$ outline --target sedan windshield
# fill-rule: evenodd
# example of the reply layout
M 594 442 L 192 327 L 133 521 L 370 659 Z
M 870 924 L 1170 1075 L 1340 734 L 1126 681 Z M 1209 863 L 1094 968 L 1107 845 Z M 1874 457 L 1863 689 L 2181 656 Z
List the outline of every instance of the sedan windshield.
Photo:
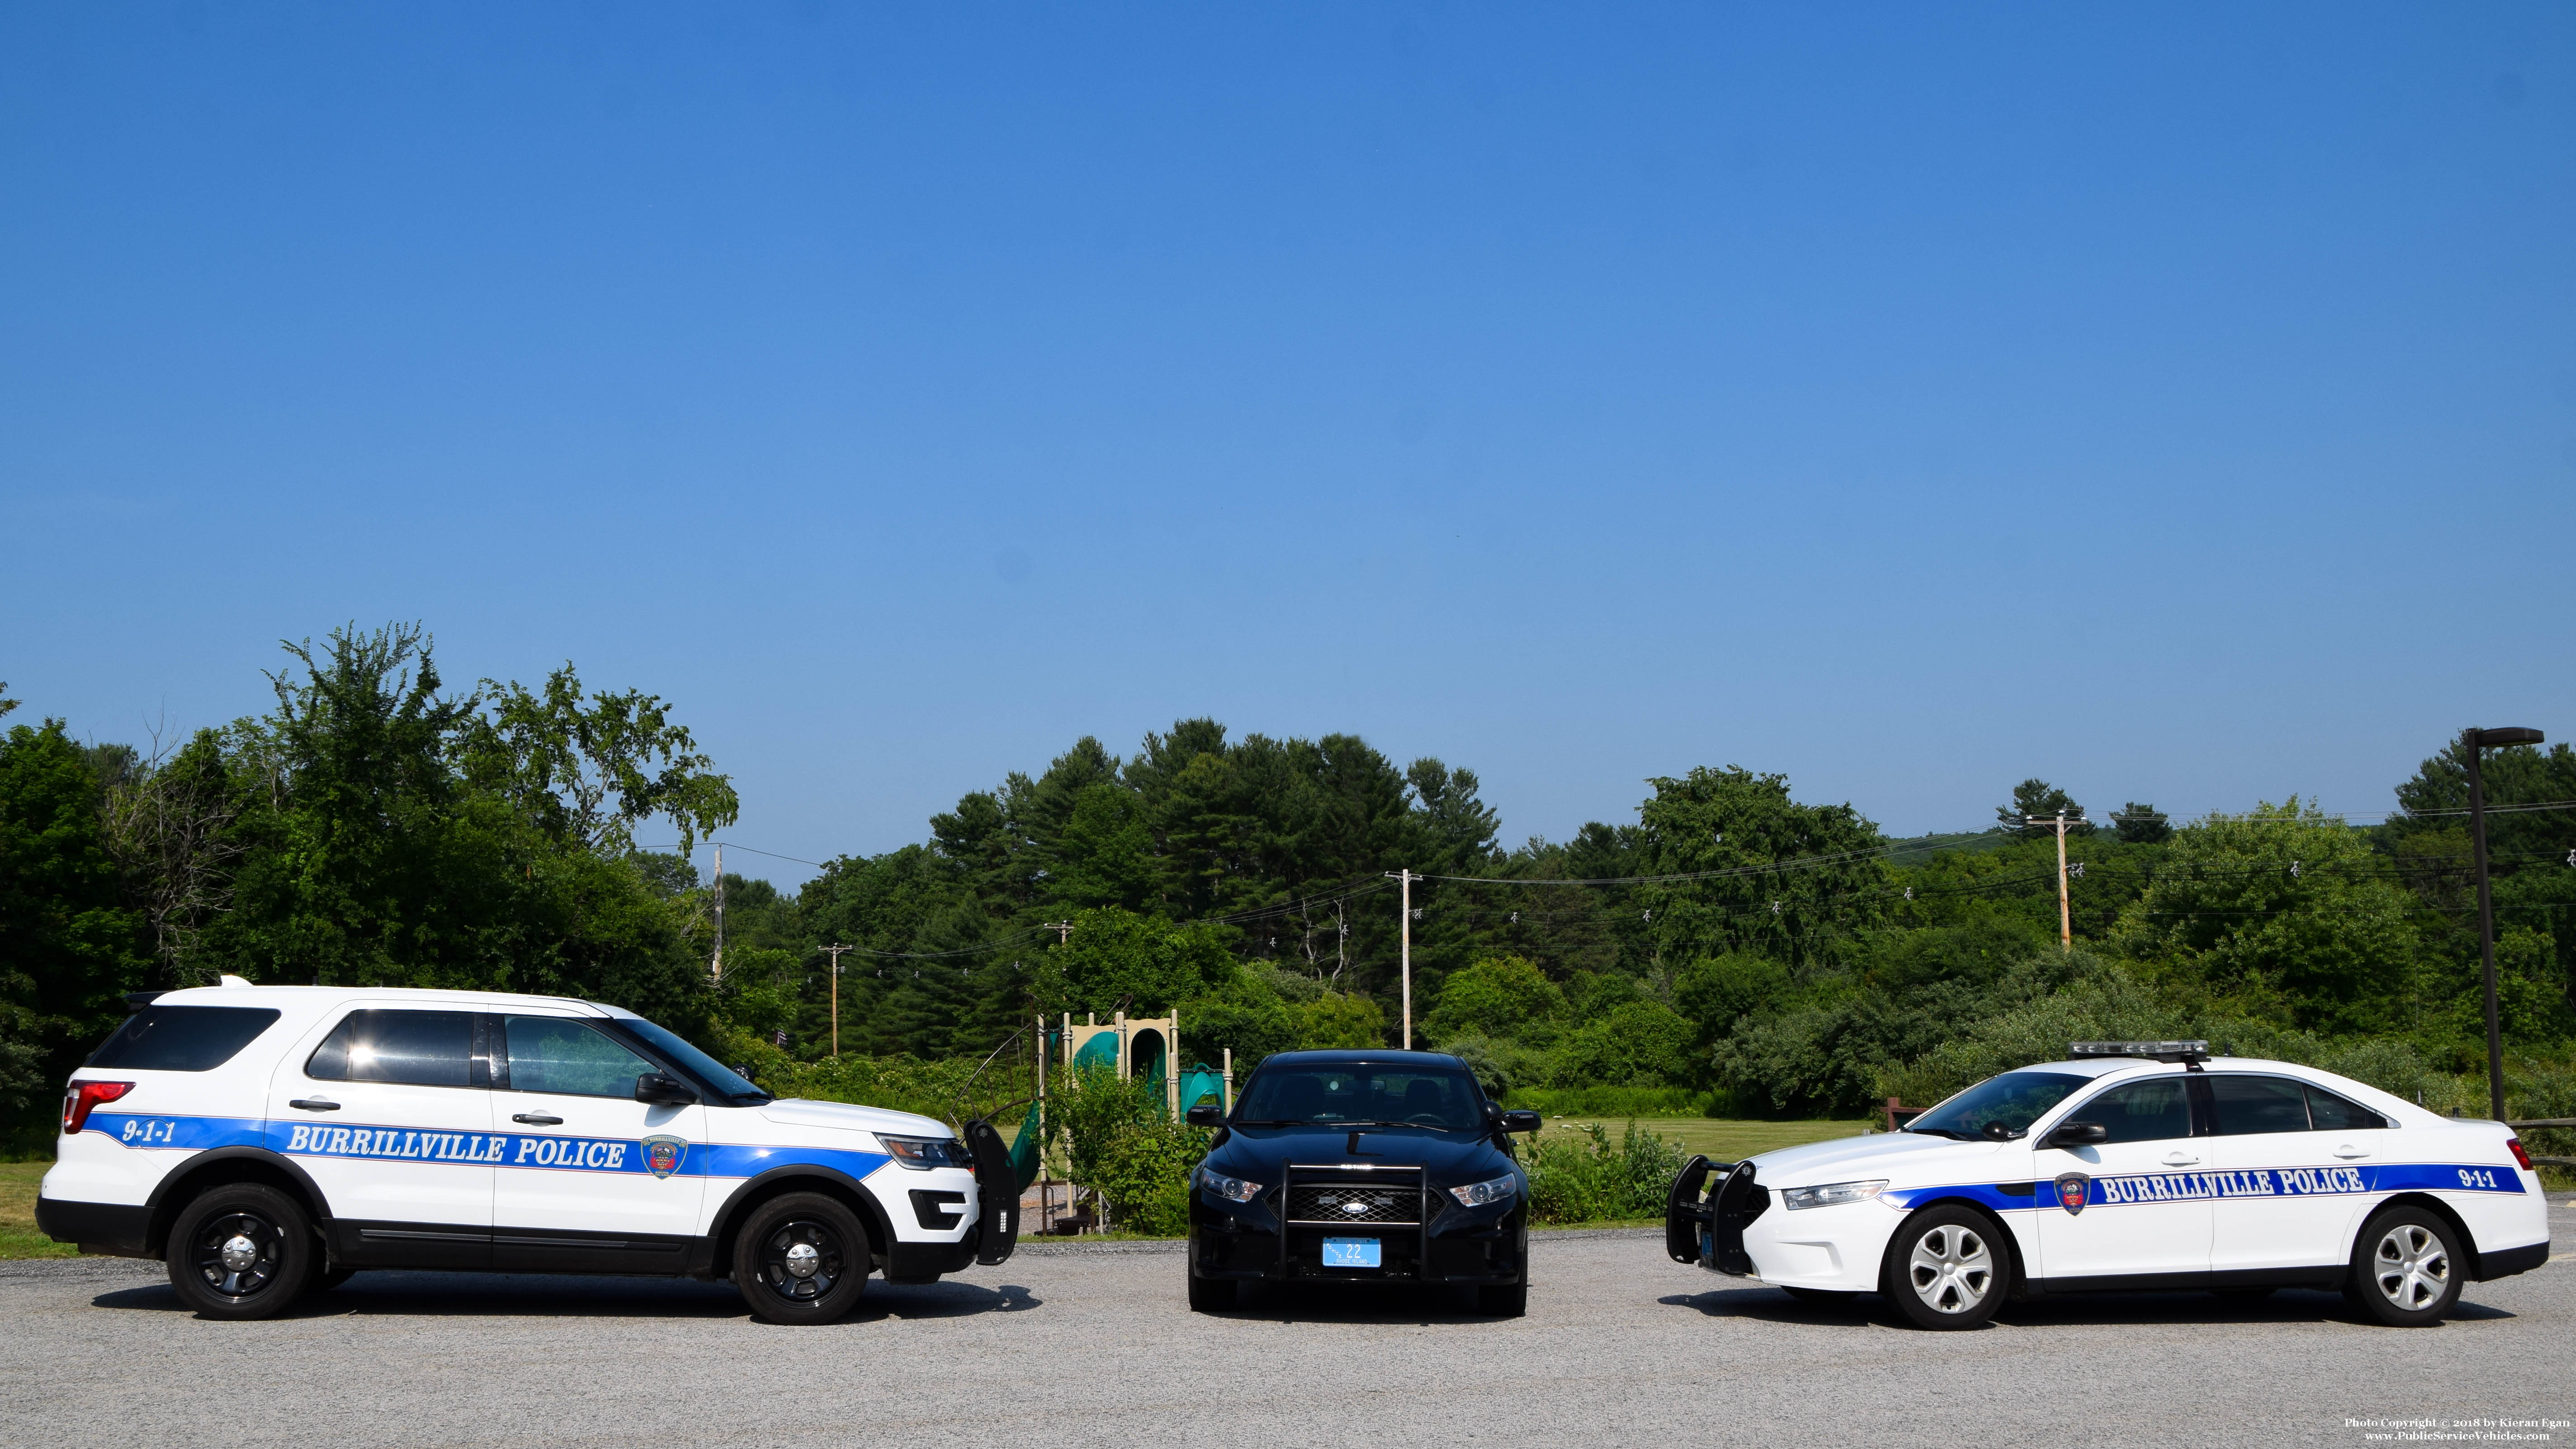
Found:
M 1248 1084 L 1234 1120 L 1237 1125 L 1303 1125 L 1343 1127 L 1414 1125 L 1454 1131 L 1477 1131 L 1484 1127 L 1480 1100 L 1473 1081 L 1466 1073 L 1408 1066 L 1364 1065 L 1265 1067 Z
M 2000 1134 L 2016 1138 L 2026 1133 L 2033 1122 L 2073 1091 L 2091 1082 L 2091 1077 L 2057 1072 L 2019 1071 L 1998 1075 L 1947 1099 L 1917 1116 L 1905 1131 L 1977 1141 L 1995 1135 L 1986 1129 L 1994 1126 Z

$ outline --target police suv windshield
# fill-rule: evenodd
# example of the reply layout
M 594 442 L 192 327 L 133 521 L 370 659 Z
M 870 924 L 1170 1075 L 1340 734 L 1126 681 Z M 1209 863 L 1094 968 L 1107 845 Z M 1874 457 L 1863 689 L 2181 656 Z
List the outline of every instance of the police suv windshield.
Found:
M 771 1095 L 668 1030 L 640 1017 L 615 1018 L 612 1024 L 630 1033 L 674 1065 L 700 1078 L 703 1083 L 737 1105 L 756 1105 L 773 1100 Z
M 2093 1081 L 2091 1077 L 2058 1072 L 2018 1071 L 1998 1075 L 1945 1100 L 1916 1117 L 1904 1130 L 1962 1140 L 2000 1140 L 2024 1136 L 2034 1121 L 2075 1090 Z
M 1232 1123 L 1238 1126 L 1419 1126 L 1452 1131 L 1479 1131 L 1483 1126 L 1481 1102 L 1472 1079 L 1464 1072 L 1403 1065 L 1353 1064 L 1263 1068 L 1250 1082 Z

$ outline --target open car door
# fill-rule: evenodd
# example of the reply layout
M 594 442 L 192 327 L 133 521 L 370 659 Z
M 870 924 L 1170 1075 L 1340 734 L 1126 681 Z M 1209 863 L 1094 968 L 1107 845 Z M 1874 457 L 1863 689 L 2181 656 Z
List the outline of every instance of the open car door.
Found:
M 986 1266 L 1002 1264 L 1014 1253 L 1018 1232 L 1018 1210 L 1021 1185 L 1009 1149 L 998 1130 L 989 1121 L 979 1118 L 966 1122 L 964 1132 L 977 1184 L 980 1211 L 977 1262 Z

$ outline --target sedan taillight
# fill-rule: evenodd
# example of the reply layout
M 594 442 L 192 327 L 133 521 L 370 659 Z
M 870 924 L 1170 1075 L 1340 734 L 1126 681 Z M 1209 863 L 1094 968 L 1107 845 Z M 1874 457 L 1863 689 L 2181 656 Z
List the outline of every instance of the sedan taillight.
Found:
M 2508 1138 L 2507 1145 L 2512 1154 L 2523 1170 L 2528 1171 L 2534 1170 L 2534 1164 L 2525 1146 L 2516 1135 Z
M 63 1103 L 62 1130 L 65 1135 L 76 1135 L 82 1131 L 91 1112 L 96 1106 L 116 1101 L 131 1091 L 135 1084 L 131 1082 L 101 1081 L 76 1081 L 68 1085 Z

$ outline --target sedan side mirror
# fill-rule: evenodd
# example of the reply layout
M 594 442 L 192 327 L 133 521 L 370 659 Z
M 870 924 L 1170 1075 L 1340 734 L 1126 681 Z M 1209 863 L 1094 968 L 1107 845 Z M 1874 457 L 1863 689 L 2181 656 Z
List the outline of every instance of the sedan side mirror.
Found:
M 2067 1148 L 2105 1143 L 2108 1137 L 2107 1128 L 2100 1123 L 2071 1121 L 2061 1124 L 2050 1132 L 2042 1145 L 2051 1148 Z
M 645 1073 L 636 1078 L 634 1097 L 636 1101 L 652 1105 L 684 1106 L 697 1104 L 699 1098 L 693 1091 L 675 1079 L 658 1073 Z
M 1539 1131 L 1542 1125 L 1541 1115 L 1535 1110 L 1517 1109 L 1503 1112 L 1501 1119 L 1501 1128 L 1505 1133 L 1526 1132 L 1533 1133 Z
M 1225 1108 L 1213 1105 L 1195 1105 L 1188 1108 L 1185 1115 L 1187 1124 L 1193 1127 L 1213 1128 L 1225 1125 Z

